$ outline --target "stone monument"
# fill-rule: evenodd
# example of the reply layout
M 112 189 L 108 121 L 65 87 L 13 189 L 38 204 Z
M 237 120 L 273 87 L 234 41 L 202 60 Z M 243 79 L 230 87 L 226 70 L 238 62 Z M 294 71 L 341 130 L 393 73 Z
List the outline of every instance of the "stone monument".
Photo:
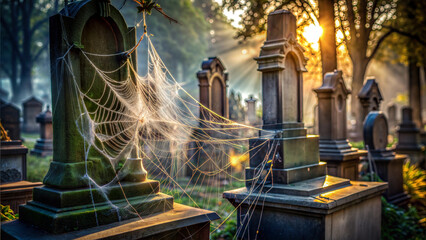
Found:
M 355 141 L 362 141 L 363 137 L 362 136 L 363 123 L 365 118 L 370 111 L 380 111 L 380 104 L 383 100 L 380 90 L 376 81 L 374 77 L 369 77 L 358 94 L 358 98 L 360 102 L 360 110 L 359 108 L 360 113 L 359 118 L 356 122 L 356 127 L 355 129 L 356 133 L 353 137 Z
M 395 104 L 391 104 L 390 106 L 389 104 L 387 111 L 389 126 L 389 130 L 390 134 L 394 135 L 396 131 L 397 123 L 397 107 Z
M 355 182 L 341 178 L 326 175 L 326 163 L 319 163 L 319 151 L 318 136 L 306 134 L 302 117 L 303 83 L 302 74 L 305 70 L 306 59 L 303 54 L 303 49 L 296 41 L 296 19 L 289 11 L 279 10 L 269 14 L 266 41 L 261 49 L 260 56 L 256 59 L 259 65 L 258 70 L 262 72 L 263 126 L 258 139 L 250 140 L 250 167 L 246 169 L 246 187 L 225 192 L 223 196 L 237 208 L 238 239 L 380 239 L 381 205 L 380 195 L 386 188 L 387 183 Z
M 36 121 L 36 117 L 42 112 L 43 106 L 43 102 L 33 96 L 29 98 L 22 103 L 23 115 L 23 132 L 30 133 L 36 133 L 40 131 L 39 129 L 39 125 Z
M 76 103 L 79 99 L 75 89 L 75 83 L 86 94 L 96 98 L 102 95 L 106 85 L 96 74 L 92 64 L 105 71 L 117 70 L 129 58 L 129 63 L 137 71 L 136 50 L 128 55 L 128 51 L 136 45 L 136 29 L 128 26 L 119 11 L 107 0 L 73 1 L 59 13 L 50 18 L 50 51 L 51 55 L 53 142 L 54 146 L 53 159 L 48 172 L 43 181 L 44 187 L 34 189 L 33 200 L 26 205 L 21 206 L 19 220 L 2 225 L 2 236 L 13 238 L 39 238 L 72 239 L 83 236 L 88 239 L 103 238 L 126 239 L 153 239 L 186 237 L 194 235 L 200 239 L 208 239 L 210 222 L 219 217 L 213 212 L 189 207 L 175 203 L 173 197 L 160 193 L 160 182 L 147 179 L 141 158 L 131 157 L 126 171 L 120 170 L 120 185 L 113 181 L 118 176 L 107 158 L 95 149 L 86 152 L 84 139 L 78 131 L 76 122 L 81 113 L 75 109 Z M 128 81 L 127 67 L 107 75 L 117 82 Z M 66 55 L 73 72 L 63 71 L 65 63 L 56 61 Z M 89 187 L 91 182 L 101 185 L 108 183 L 108 191 L 98 188 Z M 90 64 L 82 52 L 81 47 L 92 56 Z M 91 107 L 90 102 L 83 100 L 82 104 Z M 92 181 L 85 175 L 89 173 Z
M 200 103 L 217 114 L 223 117 L 228 118 L 229 114 L 228 99 L 227 94 L 227 89 L 228 73 L 225 72 L 225 68 L 221 60 L 217 57 L 211 57 L 207 60 L 203 61 L 201 67 L 203 68 L 197 74 L 198 82 L 199 80 Z M 200 107 L 200 119 L 204 119 L 207 120 L 211 119 L 213 115 L 207 111 L 206 113 L 206 108 Z
M 421 144 L 420 131 L 417 127 L 412 118 L 412 111 L 410 107 L 404 107 L 402 110 L 402 121 L 397 131 L 398 135 L 398 141 L 395 147 L 396 152 L 399 154 L 405 154 L 409 156 L 411 163 L 416 165 L 426 170 L 425 151 L 425 146 Z
M 256 113 L 256 105 L 257 99 L 253 98 L 253 96 L 251 96 L 247 99 L 245 99 L 245 100 L 247 107 L 247 124 L 251 125 L 255 125 L 258 123 Z
M 0 121 L 7 132 L 11 140 L 21 140 L 20 116 L 20 111 L 18 107 L 11 103 L 7 103 L 2 100 L 0 100 L 1 101 L 0 112 Z
M 335 70 L 334 72 L 326 73 L 324 77 L 323 84 L 320 88 L 313 90 L 317 93 L 318 101 L 319 131 L 320 161 L 327 162 L 327 174 L 353 180 L 358 180 L 358 167 L 361 156 L 365 156 L 367 152 L 352 147 L 347 139 L 347 117 L 346 104 L 347 98 L 350 92 L 346 87 L 342 75 L 342 71 Z
M 43 157 L 53 155 L 53 140 L 52 142 L 53 137 L 52 116 L 49 106 L 45 109 L 47 110 L 42 113 L 41 113 L 37 116 L 36 120 L 40 125 L 40 137 L 36 142 L 34 149 L 32 149 L 30 153 L 33 155 L 39 156 Z
M 386 118 L 383 113 L 376 111 L 372 111 L 367 116 L 364 123 L 364 142 L 369 151 L 369 156 L 374 163 L 370 166 L 375 169 L 378 176 L 384 181 L 388 182 L 388 188 L 384 195 L 388 202 L 399 206 L 407 204 L 410 198 L 403 189 L 403 164 L 407 157 L 404 155 L 395 154 L 393 150 L 387 148 L 388 142 L 388 126 Z

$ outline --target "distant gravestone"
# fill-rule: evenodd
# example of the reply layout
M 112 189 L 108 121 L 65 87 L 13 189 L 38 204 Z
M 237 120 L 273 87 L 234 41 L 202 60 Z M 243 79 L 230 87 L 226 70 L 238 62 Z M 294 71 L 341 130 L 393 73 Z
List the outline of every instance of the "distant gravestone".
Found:
M 19 108 L 12 104 L 1 101 L 0 112 L 0 120 L 3 126 L 8 133 L 8 136 L 13 140 L 19 140 L 21 139 L 20 118 L 20 112 Z
M 30 98 L 26 100 L 22 103 L 23 115 L 23 132 L 30 133 L 35 133 L 39 132 L 39 125 L 36 121 L 36 117 L 42 112 L 43 104 L 44 103 L 35 97 L 30 97 Z
M 251 96 L 247 99 L 245 99 L 245 100 L 247 107 L 247 122 L 249 125 L 253 125 L 257 124 L 256 107 L 256 105 L 257 99 L 253 98 L 253 96 Z
M 210 57 L 209 59 L 202 62 L 202 70 L 197 72 L 197 76 L 199 83 L 199 88 L 200 96 L 199 100 L 201 104 L 215 112 L 217 114 L 223 117 L 228 118 L 229 114 L 228 99 L 227 94 L 227 88 L 228 74 L 224 71 L 226 70 L 221 60 L 217 57 Z M 211 119 L 212 115 L 202 107 L 200 107 L 200 118 L 205 120 Z
M 397 123 L 397 106 L 394 104 L 390 105 L 389 104 L 387 111 L 389 126 L 389 132 L 392 134 L 394 134 L 396 129 Z
M 412 113 L 412 109 L 409 107 L 404 107 L 402 110 L 402 120 L 397 131 L 398 133 L 398 142 L 395 148 L 397 153 L 401 154 L 405 154 L 409 156 L 411 163 L 419 166 L 426 170 L 425 151 L 425 146 L 421 144 L 421 138 L 420 131 L 417 127 L 413 120 Z
M 396 155 L 392 150 L 387 148 L 388 140 L 388 126 L 386 117 L 383 113 L 376 111 L 372 111 L 367 116 L 364 123 L 364 143 L 368 148 L 373 162 L 374 160 L 374 165 L 370 163 L 370 167 L 376 169 L 368 169 L 371 171 L 377 171 L 378 176 L 384 181 L 388 182 L 388 190 L 382 195 L 391 203 L 397 205 L 404 205 L 408 203 L 409 197 L 404 190 L 403 185 L 403 165 L 406 159 L 406 155 Z
M 52 118 L 52 114 L 48 106 L 46 110 L 42 113 L 41 113 L 37 116 L 36 120 L 39 124 L 40 132 L 40 137 L 37 141 L 33 150 L 31 150 L 31 154 L 34 155 L 43 157 L 52 155 L 53 153 L 53 140 L 52 142 L 53 137 Z
M 320 160 L 327 163 L 327 173 L 330 175 L 357 180 L 358 178 L 358 168 L 360 157 L 366 155 L 366 152 L 352 147 L 347 139 L 347 112 L 346 108 L 348 95 L 351 93 L 346 87 L 344 80 L 342 76 L 342 71 L 335 70 L 334 72 L 326 73 L 324 77 L 323 84 L 320 88 L 313 90 L 317 93 L 318 99 L 318 108 L 320 144 Z

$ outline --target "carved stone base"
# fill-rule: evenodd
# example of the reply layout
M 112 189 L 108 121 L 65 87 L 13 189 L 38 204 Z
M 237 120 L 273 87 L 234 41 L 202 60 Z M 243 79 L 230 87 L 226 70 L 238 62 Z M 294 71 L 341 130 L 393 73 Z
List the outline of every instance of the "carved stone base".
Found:
M 50 139 L 37 139 L 37 141 L 34 148 L 30 152 L 31 155 L 34 155 L 42 157 L 49 156 L 53 155 L 53 141 Z

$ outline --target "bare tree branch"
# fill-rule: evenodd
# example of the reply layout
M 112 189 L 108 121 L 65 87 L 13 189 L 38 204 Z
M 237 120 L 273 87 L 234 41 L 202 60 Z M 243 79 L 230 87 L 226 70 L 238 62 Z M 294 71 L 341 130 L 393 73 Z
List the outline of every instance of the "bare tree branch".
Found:
M 369 61 L 372 59 L 380 47 L 380 46 L 385 39 L 391 34 L 395 31 L 392 30 L 389 30 L 389 31 L 382 35 L 378 41 L 377 42 L 369 57 L 367 57 Z

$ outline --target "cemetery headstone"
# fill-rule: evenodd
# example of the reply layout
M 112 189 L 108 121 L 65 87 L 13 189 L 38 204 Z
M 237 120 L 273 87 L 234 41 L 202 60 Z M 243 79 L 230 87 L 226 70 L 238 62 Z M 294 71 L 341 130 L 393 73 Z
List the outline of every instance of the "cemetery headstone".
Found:
M 200 103 L 217 114 L 223 117 L 228 118 L 229 114 L 228 99 L 227 94 L 227 88 L 228 74 L 224 71 L 226 70 L 221 60 L 217 57 L 211 57 L 207 60 L 203 61 L 201 67 L 203 68 L 197 74 L 198 82 L 199 80 L 200 97 L 199 99 Z M 211 119 L 213 115 L 211 113 L 207 112 L 205 108 L 200 107 L 200 119 Z
M 40 131 L 39 129 L 39 125 L 36 121 L 36 117 L 42 112 L 43 104 L 43 102 L 33 96 L 26 100 L 22 103 L 23 115 L 23 132 L 30 133 L 36 133 Z
M 346 102 L 350 91 L 347 89 L 342 76 L 342 71 L 335 70 L 334 72 L 326 73 L 324 77 L 323 84 L 320 88 L 313 90 L 317 93 L 318 99 L 319 133 L 320 160 L 327 163 L 327 172 L 329 175 L 356 180 L 358 179 L 358 167 L 361 156 L 365 156 L 366 152 L 352 147 L 347 139 L 347 117 Z
M 81 114 L 77 107 L 79 102 L 91 110 L 91 101 L 80 100 L 76 90 L 76 84 L 85 95 L 105 100 L 105 106 L 110 102 L 100 97 L 108 87 L 95 73 L 94 65 L 103 71 L 120 70 L 111 72 L 108 76 L 118 83 L 129 79 L 128 68 L 120 68 L 125 60 L 130 59 L 127 63 L 137 71 L 136 51 L 126 53 L 136 45 L 136 29 L 127 25 L 119 10 L 112 6 L 109 0 L 88 0 L 69 3 L 60 13 L 50 17 L 50 52 L 51 56 L 53 141 L 54 148 L 53 159 L 48 172 L 43 181 L 44 187 L 34 189 L 33 196 L 34 200 L 20 207 L 19 220 L 2 225 L 2 236 L 14 238 L 32 238 L 36 236 L 44 238 L 73 239 L 77 236 L 92 239 L 101 238 L 128 239 L 143 238 L 160 239 L 169 236 L 196 236 L 201 239 L 208 239 L 210 222 L 219 217 L 213 212 L 189 207 L 174 203 L 172 196 L 165 195 L 159 191 L 160 185 L 158 181 L 147 179 L 141 158 L 136 156 L 134 147 L 126 164 L 121 168 L 119 177 L 107 158 L 96 149 L 86 151 L 87 147 L 76 123 L 85 124 L 78 121 Z M 62 70 L 67 67 L 57 63 L 65 56 L 69 59 L 68 66 L 73 66 L 72 72 Z M 84 52 L 91 54 L 90 63 L 85 56 Z M 93 184 L 102 185 L 104 188 L 94 188 Z M 110 223 L 116 223 L 107 227 L 99 226 Z M 121 180 L 118 184 L 117 177 Z
M 421 167 L 421 168 L 426 169 L 425 152 L 425 146 L 421 144 L 420 131 L 417 127 L 413 120 L 412 115 L 412 111 L 410 107 L 404 107 L 402 110 L 402 121 L 397 131 L 398 133 L 398 141 L 395 147 L 396 152 L 399 154 L 405 154 L 409 156 L 411 163 Z
M 52 116 L 49 106 L 48 106 L 46 110 L 38 115 L 36 119 L 37 123 L 39 123 L 40 127 L 40 137 L 36 142 L 34 149 L 31 150 L 31 154 L 34 155 L 44 157 L 53 155 L 53 140 L 52 142 L 53 137 Z
M 397 124 L 397 106 L 394 104 L 390 105 L 389 104 L 387 111 L 389 126 L 389 132 L 392 134 L 394 134 L 396 130 Z
M 20 140 L 21 138 L 20 117 L 20 111 L 18 107 L 11 103 L 7 103 L 2 100 L 1 99 L 0 114 L 0 120 L 4 128 L 7 132 L 10 139 L 15 140 Z
M 366 117 L 370 111 L 380 111 L 380 104 L 383 100 L 378 84 L 374 77 L 369 77 L 358 94 L 358 98 L 360 102 L 360 110 L 359 119 L 356 119 L 356 125 L 355 132 L 352 138 L 355 141 L 360 141 L 363 139 L 362 135 L 363 123 Z
M 249 125 L 253 125 L 257 124 L 256 107 L 256 105 L 257 99 L 253 98 L 253 96 L 251 96 L 247 99 L 245 99 L 245 100 L 247 107 L 247 122 Z
M 302 74 L 305 70 L 306 59 L 303 54 L 303 48 L 296 42 L 296 19 L 289 11 L 278 10 L 269 14 L 266 41 L 261 49 L 260 57 L 256 58 L 259 66 L 258 70 L 262 72 L 263 126 L 258 139 L 250 140 L 250 167 L 246 169 L 246 187 L 225 192 L 224 197 L 237 207 L 238 231 L 236 238 L 243 239 L 364 239 L 380 239 L 381 202 L 380 195 L 386 188 L 386 183 L 368 182 L 369 183 L 351 182 L 350 180 L 326 175 L 326 163 L 319 163 L 319 151 L 318 136 L 307 135 L 302 118 L 303 84 Z
M 403 185 L 403 165 L 407 157 L 405 155 L 395 154 L 392 149 L 387 148 L 388 142 L 388 126 L 386 117 L 383 113 L 376 111 L 372 111 L 367 116 L 364 123 L 364 142 L 370 153 L 370 159 L 367 158 L 366 161 L 373 161 L 374 163 L 370 165 L 371 167 L 368 172 L 374 172 L 379 176 L 381 180 L 388 182 L 388 190 L 383 194 L 387 201 L 393 204 L 401 206 L 407 204 L 410 198 L 404 190 Z

